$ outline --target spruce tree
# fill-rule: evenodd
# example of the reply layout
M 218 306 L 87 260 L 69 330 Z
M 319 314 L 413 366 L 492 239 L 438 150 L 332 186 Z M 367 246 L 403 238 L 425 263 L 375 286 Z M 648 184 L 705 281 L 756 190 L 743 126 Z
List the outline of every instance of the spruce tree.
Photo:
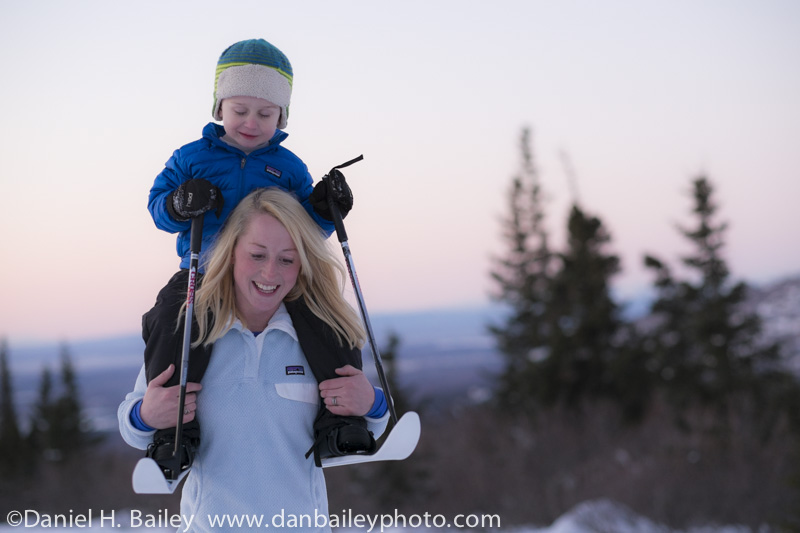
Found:
M 552 295 L 549 307 L 554 326 L 549 339 L 550 350 L 547 357 L 536 364 L 542 374 L 538 382 L 539 391 L 545 403 L 552 404 L 559 402 L 574 406 L 586 397 L 612 396 L 611 366 L 619 348 L 622 323 L 619 307 L 612 298 L 610 284 L 612 277 L 620 271 L 620 258 L 607 250 L 611 237 L 598 217 L 587 215 L 579 206 L 574 205 L 569 216 L 567 248 L 560 256 L 560 268 L 552 279 Z
M 499 289 L 494 298 L 507 305 L 509 312 L 504 324 L 490 328 L 507 362 L 500 377 L 497 397 L 501 407 L 532 412 L 537 406 L 561 404 L 576 406 L 586 397 L 608 396 L 630 404 L 630 393 L 619 393 L 615 377 L 629 378 L 629 364 L 618 365 L 616 359 L 623 351 L 620 345 L 625 339 L 620 311 L 611 294 L 610 281 L 620 270 L 619 258 L 608 250 L 611 238 L 599 217 L 587 215 L 577 203 L 572 207 L 567 225 L 568 239 L 563 252 L 557 253 L 551 248 L 544 222 L 544 207 L 538 173 L 534 164 L 528 131 L 524 131 L 521 140 L 522 163 L 520 172 L 513 178 L 509 199 L 509 213 L 503 224 L 503 239 L 507 246 L 506 256 L 495 261 L 492 277 Z
M 46 366 L 42 371 L 39 385 L 38 398 L 31 419 L 31 430 L 28 437 L 31 449 L 37 454 L 49 460 L 53 459 L 53 456 L 58 454 L 53 443 L 51 441 L 51 433 L 50 429 L 54 422 L 55 412 L 52 397 L 53 384 L 50 369 Z
M 14 400 L 11 372 L 8 363 L 8 351 L 6 339 L 1 339 L 0 344 L 0 479 L 10 479 L 20 472 L 20 467 L 24 462 L 24 443 L 20 431 L 17 418 Z
M 75 372 L 67 346 L 63 345 L 61 349 L 61 377 L 63 392 L 56 405 L 58 422 L 55 429 L 57 433 L 54 437 L 59 445 L 59 449 L 66 455 L 72 455 L 81 450 L 88 442 L 87 436 L 85 431 L 83 414 Z
M 535 165 L 529 130 L 524 128 L 520 137 L 521 166 L 517 175 L 513 177 L 508 196 L 509 213 L 503 224 L 502 238 L 507 248 L 505 257 L 495 259 L 491 276 L 497 288 L 493 298 L 507 306 L 508 313 L 501 325 L 494 325 L 489 328 L 496 340 L 500 351 L 505 356 L 506 368 L 500 378 L 498 400 L 504 408 L 529 410 L 536 397 L 530 373 L 530 361 L 547 356 L 551 326 L 547 313 L 550 298 L 553 255 L 550 250 L 548 233 L 544 224 L 544 201 L 538 173 Z
M 47 460 L 57 462 L 66 461 L 95 442 L 90 436 L 83 413 L 76 375 L 68 348 L 64 343 L 60 350 L 60 380 L 57 397 L 54 393 L 55 388 L 49 367 L 43 370 L 40 384 L 39 397 L 34 414 L 30 439 L 33 448 Z
M 692 186 L 694 226 L 678 229 L 691 245 L 694 252 L 680 259 L 687 272 L 686 279 L 677 279 L 663 261 L 652 256 L 645 256 L 645 264 L 656 273 L 655 286 L 657 297 L 652 306 L 652 313 L 659 321 L 649 334 L 652 358 L 651 364 L 657 371 L 660 383 L 679 416 L 679 421 L 685 425 L 682 413 L 692 404 L 712 405 L 723 415 L 727 413 L 731 400 L 742 393 L 750 393 L 759 401 L 763 400 L 762 379 L 772 375 L 780 375 L 776 365 L 780 354 L 778 344 L 762 344 L 760 319 L 755 312 L 745 313 L 742 308 L 748 288 L 745 282 L 732 282 L 723 253 L 727 223 L 717 221 L 717 206 L 713 198 L 714 188 L 705 176 L 693 179 Z

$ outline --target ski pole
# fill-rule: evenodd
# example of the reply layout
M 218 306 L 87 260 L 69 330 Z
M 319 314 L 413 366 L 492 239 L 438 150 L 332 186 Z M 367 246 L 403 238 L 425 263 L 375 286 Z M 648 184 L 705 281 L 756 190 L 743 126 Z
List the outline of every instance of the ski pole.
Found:
M 322 178 L 328 189 L 327 200 L 339 242 L 340 242 L 345 259 L 350 279 L 354 289 L 361 316 L 364 323 L 378 376 L 386 397 L 391 420 L 395 425 L 398 420 L 390 390 L 375 339 L 354 265 L 342 216 L 334 197 L 343 194 L 342 182 L 344 178 L 338 169 L 346 167 L 363 159 L 363 154 L 334 168 L 328 174 Z
M 182 464 L 182 445 L 183 421 L 189 361 L 189 355 L 191 344 L 191 335 L 194 297 L 196 286 L 200 250 L 202 245 L 203 215 L 192 218 L 191 225 L 189 275 L 185 308 L 184 327 L 180 376 L 179 406 L 175 437 L 175 445 L 172 458 L 173 465 L 177 465 L 171 471 L 173 479 L 177 479 Z

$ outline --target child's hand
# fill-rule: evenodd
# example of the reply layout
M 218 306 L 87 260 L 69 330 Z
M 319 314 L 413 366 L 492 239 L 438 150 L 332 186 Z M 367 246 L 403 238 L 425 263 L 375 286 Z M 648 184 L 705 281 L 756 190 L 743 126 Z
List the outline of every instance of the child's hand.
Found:
M 317 183 L 309 197 L 309 200 L 316 213 L 327 220 L 332 221 L 333 219 L 328 202 L 328 196 L 331 195 L 339 209 L 343 220 L 352 208 L 353 204 L 353 199 L 352 192 L 341 173 L 337 171 L 332 171 L 337 173 L 333 192 L 330 191 L 326 180 L 322 180 Z
M 170 194 L 166 201 L 167 210 L 175 220 L 184 221 L 200 216 L 210 211 L 216 210 L 217 217 L 220 216 L 224 203 L 223 197 L 219 188 L 202 178 L 186 180 L 174 191 Z

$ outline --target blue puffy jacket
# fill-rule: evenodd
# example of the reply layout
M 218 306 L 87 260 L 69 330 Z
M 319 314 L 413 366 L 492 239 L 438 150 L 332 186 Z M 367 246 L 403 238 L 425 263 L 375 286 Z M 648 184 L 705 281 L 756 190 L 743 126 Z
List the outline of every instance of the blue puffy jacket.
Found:
M 224 207 L 219 217 L 214 213 L 207 213 L 204 218 L 203 239 L 203 251 L 208 251 L 223 222 L 239 202 L 254 189 L 275 186 L 293 193 L 313 218 L 329 236 L 333 230 L 333 223 L 318 216 L 310 205 L 308 197 L 313 189 L 313 181 L 304 162 L 292 152 L 279 144 L 289 135 L 279 129 L 266 146 L 247 154 L 221 140 L 225 129 L 217 123 L 210 123 L 203 128 L 203 137 L 176 150 L 156 179 L 149 195 L 148 208 L 158 228 L 171 233 L 179 233 L 177 240 L 177 253 L 182 259 L 180 268 L 188 268 L 190 253 L 190 221 L 178 222 L 169 215 L 165 203 L 170 194 L 183 182 L 193 178 L 203 178 L 220 188 L 224 201 Z

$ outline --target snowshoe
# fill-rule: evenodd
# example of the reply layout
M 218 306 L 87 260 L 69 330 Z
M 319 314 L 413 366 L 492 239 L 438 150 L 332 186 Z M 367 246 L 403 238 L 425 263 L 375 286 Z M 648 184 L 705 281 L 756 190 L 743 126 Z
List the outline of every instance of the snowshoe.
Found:
M 321 459 L 359 454 L 373 454 L 377 449 L 377 444 L 373 435 L 368 429 L 366 420 L 362 417 L 338 416 L 323 408 L 318 415 L 314 425 L 315 442 L 306 454 L 308 458 L 313 451 L 316 466 L 322 467 Z
M 181 442 L 180 457 L 174 457 L 175 443 L 175 428 L 159 430 L 155 433 L 153 441 L 147 448 L 146 457 L 153 459 L 158 465 L 167 480 L 176 480 L 181 472 L 188 470 L 192 465 L 199 443 L 199 424 L 195 421 L 184 425 Z

